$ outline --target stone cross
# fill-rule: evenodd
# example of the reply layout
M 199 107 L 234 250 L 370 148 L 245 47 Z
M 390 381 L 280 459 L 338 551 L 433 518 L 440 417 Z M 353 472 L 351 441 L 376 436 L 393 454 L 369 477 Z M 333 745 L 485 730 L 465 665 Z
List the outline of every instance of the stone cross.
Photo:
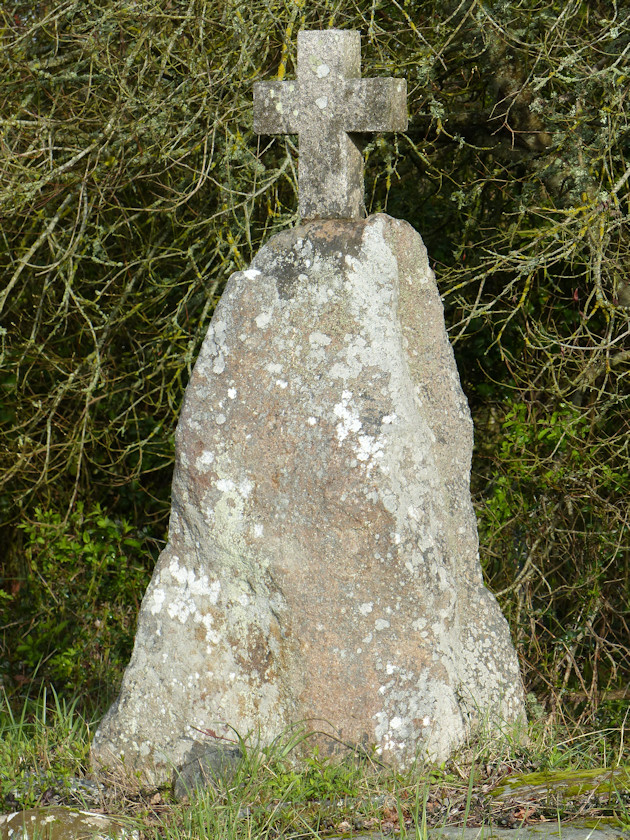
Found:
M 298 36 L 297 80 L 255 83 L 254 88 L 254 131 L 259 134 L 299 134 L 299 213 L 302 220 L 319 219 L 362 219 L 365 215 L 362 153 L 351 138 L 352 133 L 387 131 L 403 131 L 407 129 L 406 81 L 394 78 L 360 79 L 360 32 L 331 29 L 323 31 L 299 31 Z

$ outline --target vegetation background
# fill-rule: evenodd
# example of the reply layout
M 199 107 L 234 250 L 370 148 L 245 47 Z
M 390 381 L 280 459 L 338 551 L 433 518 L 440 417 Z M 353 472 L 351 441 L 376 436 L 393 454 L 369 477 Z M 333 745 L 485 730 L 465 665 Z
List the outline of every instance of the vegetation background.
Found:
M 0 2 L 0 674 L 5 691 L 17 700 L 41 682 L 80 696 L 84 709 L 102 710 L 115 693 L 132 646 L 137 608 L 166 534 L 175 425 L 186 382 L 225 281 L 233 270 L 245 268 L 264 240 L 296 222 L 296 137 L 260 138 L 252 133 L 252 86 L 255 80 L 291 77 L 295 71 L 296 32 L 301 28 L 348 28 L 362 31 L 364 76 L 404 76 L 408 81 L 410 125 L 407 134 L 364 138 L 368 208 L 405 219 L 421 232 L 435 268 L 462 380 L 477 427 L 473 477 L 484 571 L 510 622 L 528 691 L 535 692 L 550 718 L 624 728 L 630 680 L 630 388 L 630 238 L 629 7 L 614 0 L 205 0 L 60 0 L 56 2 Z

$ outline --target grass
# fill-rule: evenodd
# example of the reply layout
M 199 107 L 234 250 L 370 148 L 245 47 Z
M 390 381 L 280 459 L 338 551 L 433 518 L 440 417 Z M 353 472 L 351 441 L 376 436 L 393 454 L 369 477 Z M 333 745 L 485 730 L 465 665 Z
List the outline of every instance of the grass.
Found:
M 53 690 L 44 688 L 36 699 L 28 698 L 16 713 L 4 691 L 0 695 L 0 795 L 2 800 L 0 810 L 10 810 L 14 804 L 26 808 L 41 804 L 47 791 L 53 787 L 59 789 L 61 795 L 68 797 L 72 792 L 70 788 L 72 781 L 85 775 L 88 769 L 90 728 L 76 709 L 76 700 L 68 702 Z
M 143 838 L 237 840 L 284 838 L 294 840 L 374 831 L 398 833 L 401 838 L 425 839 L 428 829 L 442 825 L 479 825 L 492 823 L 507 826 L 551 820 L 583 818 L 615 820 L 615 824 L 630 825 L 627 791 L 617 790 L 599 799 L 588 791 L 567 801 L 548 796 L 523 804 L 523 797 L 510 797 L 501 783 L 517 774 L 563 774 L 630 763 L 621 731 L 573 733 L 554 731 L 553 736 L 540 718 L 530 725 L 530 739 L 527 746 L 479 740 L 468 744 L 441 767 L 419 766 L 405 773 L 397 773 L 365 755 L 332 762 L 314 750 L 298 764 L 292 757 L 294 747 L 304 736 L 294 730 L 267 748 L 251 742 L 241 743 L 243 757 L 229 778 L 220 779 L 178 803 L 169 790 L 144 790 L 137 784 L 103 781 L 99 789 L 89 778 L 89 745 L 93 726 L 78 714 L 75 701 L 67 702 L 50 689 L 29 700 L 16 712 L 5 695 L 0 695 L 0 810 L 6 812 L 54 804 L 80 805 L 130 819 Z

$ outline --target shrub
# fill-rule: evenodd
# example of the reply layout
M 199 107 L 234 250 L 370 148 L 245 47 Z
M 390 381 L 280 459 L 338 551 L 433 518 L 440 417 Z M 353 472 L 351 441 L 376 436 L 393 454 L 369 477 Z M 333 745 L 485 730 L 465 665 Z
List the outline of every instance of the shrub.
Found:
M 624 631 L 628 598 L 628 496 L 629 304 L 627 59 L 630 23 L 614 2 L 543 0 L 534 9 L 528 0 L 359 1 L 350 7 L 335 0 L 266 0 L 245 5 L 239 0 L 70 0 L 62 4 L 14 2 L 0 9 L 0 272 L 6 280 L 0 292 L 0 390 L 0 545 L 9 578 L 20 581 L 32 534 L 16 524 L 37 519 L 36 507 L 70 523 L 79 499 L 161 536 L 167 515 L 174 428 L 183 390 L 216 302 L 231 271 L 245 267 L 264 239 L 296 221 L 296 138 L 252 135 L 252 84 L 258 79 L 290 77 L 295 70 L 297 29 L 337 27 L 362 30 L 364 75 L 407 77 L 410 124 L 407 134 L 365 138 L 367 207 L 406 219 L 422 233 L 436 268 L 457 359 L 476 425 L 475 482 L 486 567 L 515 629 L 527 678 L 546 691 L 587 693 L 592 713 L 604 688 L 630 680 Z M 33 629 L 47 614 L 32 613 Z
M 108 698 L 131 654 L 138 608 L 150 575 L 155 548 L 146 537 L 122 519 L 112 520 L 96 505 L 86 512 L 79 502 L 74 512 L 65 519 L 58 513 L 36 509 L 36 519 L 19 526 L 25 535 L 23 577 L 11 580 L 3 579 L 4 595 L 0 608 L 11 673 L 23 675 L 25 682 L 40 669 L 59 691 L 63 690 L 66 696 L 91 695 L 95 703 Z

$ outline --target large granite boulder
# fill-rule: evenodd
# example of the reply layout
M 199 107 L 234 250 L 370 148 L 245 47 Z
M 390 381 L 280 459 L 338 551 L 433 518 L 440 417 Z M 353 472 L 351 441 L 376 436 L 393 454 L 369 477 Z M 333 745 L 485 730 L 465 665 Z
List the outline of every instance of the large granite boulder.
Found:
M 360 745 L 402 768 L 419 756 L 442 760 L 480 724 L 498 726 L 523 719 L 523 697 L 517 661 L 506 623 L 494 598 L 483 585 L 469 482 L 473 427 L 444 325 L 442 305 L 421 238 L 407 223 L 377 214 L 360 222 L 316 221 L 278 235 L 262 248 L 248 270 L 232 274 L 213 319 L 186 392 L 177 432 L 169 542 L 160 557 L 142 605 L 134 651 L 118 699 L 101 724 L 93 744 L 93 761 L 110 764 L 119 758 L 150 782 L 164 781 L 195 752 L 250 733 L 268 744 L 289 725 L 304 720 L 329 748 Z

